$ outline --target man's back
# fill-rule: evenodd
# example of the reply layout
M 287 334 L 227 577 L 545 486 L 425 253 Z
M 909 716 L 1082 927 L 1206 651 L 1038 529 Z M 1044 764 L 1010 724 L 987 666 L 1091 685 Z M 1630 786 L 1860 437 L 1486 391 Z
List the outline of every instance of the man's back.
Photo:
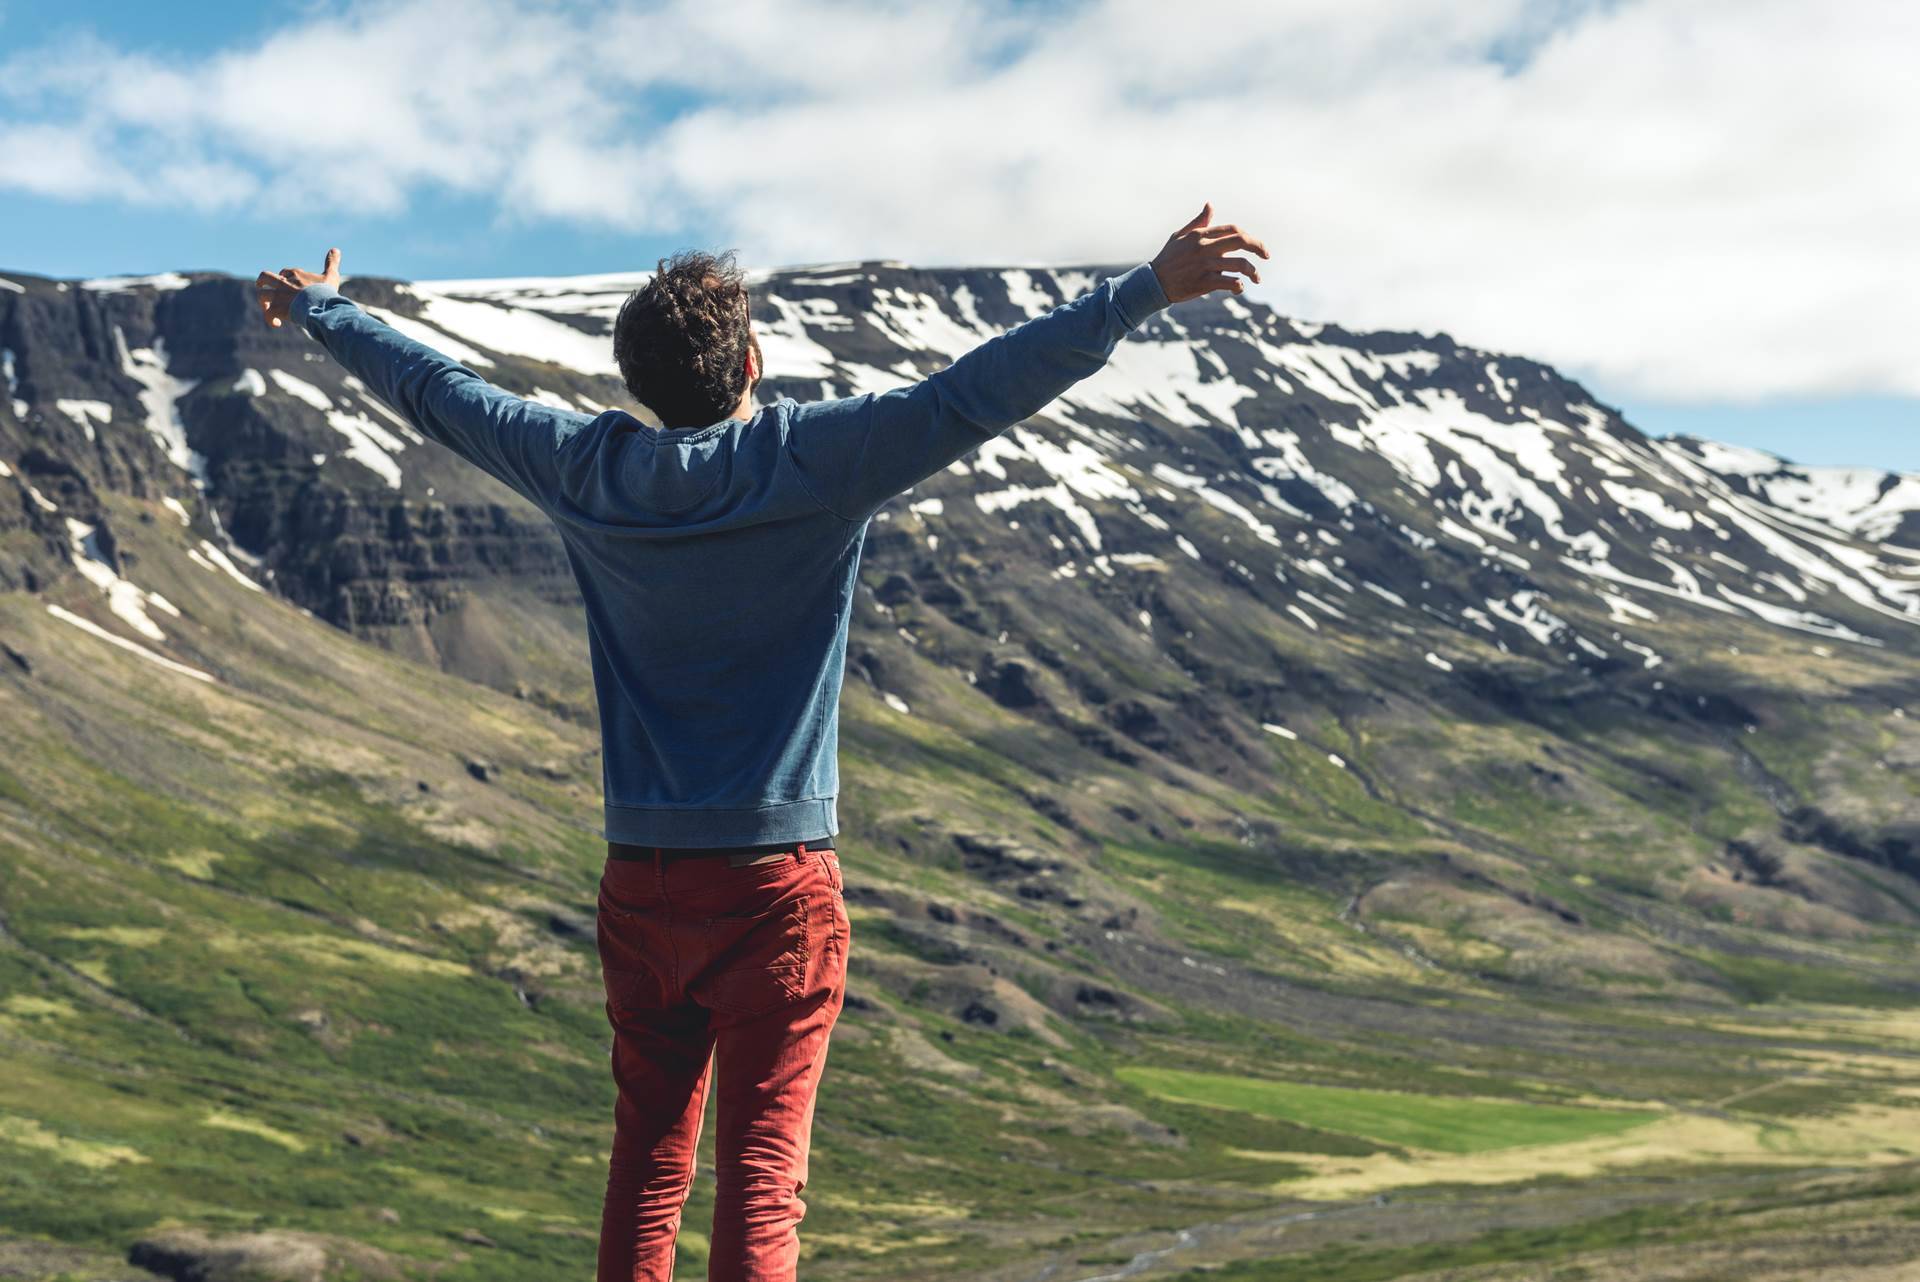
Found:
M 786 457 L 796 403 L 783 400 L 752 415 L 694 431 L 656 431 L 619 412 L 603 415 L 586 428 L 564 502 L 553 509 L 584 599 L 605 751 L 606 836 L 612 841 L 665 846 L 737 846 L 812 839 L 837 833 L 837 709 L 858 559 L 868 523 L 843 521 L 815 501 Z

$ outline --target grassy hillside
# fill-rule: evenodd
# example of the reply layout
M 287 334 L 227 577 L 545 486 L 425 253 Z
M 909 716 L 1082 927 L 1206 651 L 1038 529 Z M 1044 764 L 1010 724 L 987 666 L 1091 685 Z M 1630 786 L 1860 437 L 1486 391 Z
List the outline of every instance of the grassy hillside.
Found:
M 1771 1277 L 1759 1263 L 1823 1260 L 1875 1279 L 1920 1253 L 1920 883 L 1876 832 L 1919 808 L 1913 659 L 1862 650 L 1814 662 L 1806 647 L 1726 629 L 1640 703 L 1550 687 L 1489 655 L 1481 680 L 1505 684 L 1502 706 L 1279 633 L 1261 639 L 1367 688 L 1367 699 L 1299 689 L 1284 733 L 1222 724 L 1266 753 L 1264 774 L 1112 752 L 1003 706 L 938 662 L 940 620 L 868 642 L 910 712 L 850 679 L 843 715 L 843 854 L 855 937 L 848 1011 L 832 1045 L 804 1229 L 809 1277 L 845 1279 Z M 590 726 L 361 643 L 180 554 L 165 510 L 114 497 L 122 553 L 179 611 L 168 652 L 213 677 L 203 681 L 101 641 L 46 609 L 106 617 L 85 582 L 0 599 L 0 1172 L 0 1277 L 127 1278 L 127 1250 L 172 1228 L 255 1235 L 268 1257 L 325 1254 L 331 1276 L 519 1279 L 590 1272 L 612 1098 L 590 916 L 600 864 L 598 754 Z M 683 1268 L 697 1277 L 711 1192 L 707 1153 L 689 1214 Z M 1781 817 L 1811 804 L 1840 835 L 1783 841 Z M 1203 611 L 1205 585 L 1168 584 L 1166 611 Z M 1061 620 L 1060 649 L 1097 634 Z

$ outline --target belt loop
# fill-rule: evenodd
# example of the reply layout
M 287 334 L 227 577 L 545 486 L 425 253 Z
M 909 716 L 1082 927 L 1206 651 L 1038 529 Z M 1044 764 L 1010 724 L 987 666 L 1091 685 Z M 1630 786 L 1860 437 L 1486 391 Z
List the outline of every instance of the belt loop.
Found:
M 658 891 L 664 900 L 666 888 L 664 876 L 664 856 L 662 847 L 654 846 L 655 857 L 656 883 Z

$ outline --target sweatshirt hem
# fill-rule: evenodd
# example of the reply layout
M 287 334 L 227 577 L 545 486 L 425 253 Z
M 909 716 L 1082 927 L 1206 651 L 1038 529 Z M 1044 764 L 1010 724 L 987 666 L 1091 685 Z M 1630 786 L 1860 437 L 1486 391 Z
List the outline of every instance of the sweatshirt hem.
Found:
M 630 844 L 698 848 L 715 848 L 815 840 L 838 834 L 836 797 L 828 796 L 744 809 L 627 806 L 610 803 L 605 804 L 605 839 Z

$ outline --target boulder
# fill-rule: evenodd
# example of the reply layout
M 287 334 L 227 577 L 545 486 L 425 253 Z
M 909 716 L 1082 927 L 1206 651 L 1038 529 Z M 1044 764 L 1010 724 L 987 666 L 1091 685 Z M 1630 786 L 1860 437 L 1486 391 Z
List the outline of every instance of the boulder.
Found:
M 251 1233 L 213 1234 L 199 1228 L 174 1228 L 159 1231 L 137 1241 L 128 1252 L 128 1263 L 179 1282 L 325 1282 L 331 1278 L 349 1275 L 363 1279 L 397 1278 L 401 1275 L 392 1258 L 376 1248 L 346 1239 L 292 1230 L 271 1230 Z

